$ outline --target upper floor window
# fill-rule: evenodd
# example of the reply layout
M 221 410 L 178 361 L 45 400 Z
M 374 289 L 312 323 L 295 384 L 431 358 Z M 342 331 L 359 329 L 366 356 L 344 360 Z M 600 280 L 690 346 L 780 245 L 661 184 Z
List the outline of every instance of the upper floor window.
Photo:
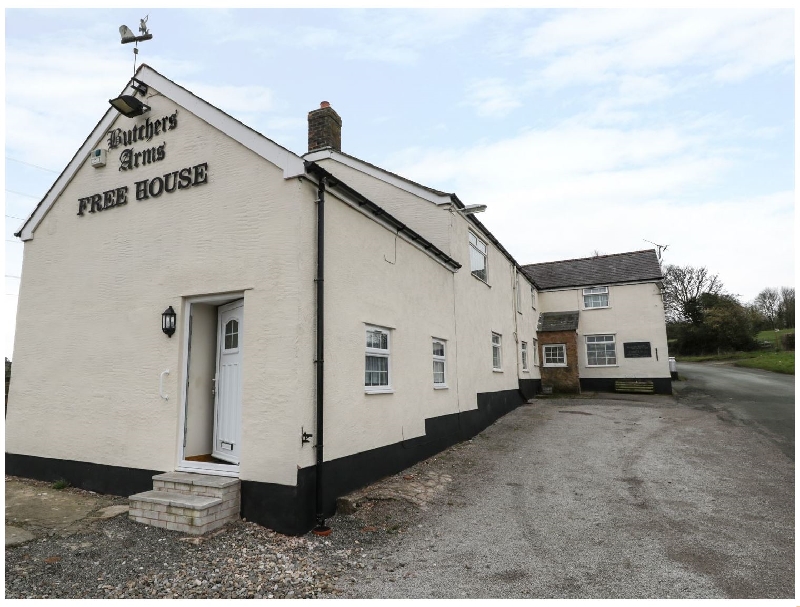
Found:
M 530 289 L 531 293 L 531 297 L 532 307 L 535 311 L 536 307 L 536 293 L 535 289 L 532 285 Z
M 488 281 L 487 268 L 487 259 L 488 249 L 486 243 L 470 231 L 469 236 L 470 261 L 471 273 L 485 282 Z
M 367 326 L 366 331 L 365 364 L 365 388 L 367 392 L 390 391 L 390 330 L 377 327 Z
M 609 300 L 608 289 L 607 285 L 602 287 L 595 287 L 583 289 L 584 308 L 600 308 L 609 306 Z
M 521 343 L 521 351 L 522 367 L 523 371 L 529 371 L 528 354 L 528 346 L 527 342 L 523 341 Z
M 446 363 L 446 345 L 444 340 L 434 338 L 432 341 L 433 363 L 433 382 L 435 388 L 442 388 L 446 387 L 445 363 Z

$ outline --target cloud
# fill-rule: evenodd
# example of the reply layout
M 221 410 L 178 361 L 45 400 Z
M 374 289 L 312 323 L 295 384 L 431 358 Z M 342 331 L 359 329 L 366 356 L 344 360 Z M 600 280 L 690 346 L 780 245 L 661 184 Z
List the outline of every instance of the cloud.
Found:
M 658 128 L 631 130 L 594 128 L 566 122 L 548 129 L 532 130 L 513 138 L 461 148 L 404 150 L 382 164 L 415 181 L 447 191 L 455 191 L 466 204 L 488 204 L 488 210 L 481 219 L 521 264 L 588 256 L 595 250 L 614 253 L 653 247 L 644 240 L 670 245 L 667 263 L 705 265 L 719 274 L 731 291 L 751 300 L 766 285 L 793 283 L 785 261 L 793 258 L 793 192 L 785 191 L 751 196 L 721 195 L 719 189 L 741 162 L 736 147 L 716 146 L 707 134 L 692 129 Z M 771 264 L 767 261 L 774 254 L 782 263 Z
M 518 77 L 513 92 L 506 86 L 493 95 L 487 85 L 487 103 L 478 96 L 473 104 L 479 115 L 492 116 L 506 112 L 545 92 L 552 93 L 571 88 L 584 91 L 580 96 L 592 100 L 592 118 L 599 123 L 627 122 L 636 118 L 627 110 L 659 102 L 715 82 L 719 84 L 737 83 L 755 75 L 773 70 L 792 70 L 794 62 L 793 13 L 786 10 L 626 10 L 572 10 L 555 12 L 538 25 L 525 29 L 516 45 L 516 57 L 511 57 L 510 44 L 506 43 L 501 54 L 518 66 Z M 494 76 L 476 80 L 499 86 Z M 474 97 L 473 84 L 468 85 L 466 93 Z M 503 102 L 513 98 L 513 104 Z
M 545 62 L 542 84 L 558 87 L 570 84 L 591 83 L 628 74 L 644 74 L 691 66 L 707 71 L 716 79 L 727 81 L 741 79 L 758 71 L 791 65 L 794 58 L 793 19 L 791 11 L 719 10 L 631 10 L 605 11 L 570 11 L 561 14 L 526 33 L 520 49 L 521 54 Z
M 432 9 L 389 10 L 367 9 L 350 9 L 342 11 L 315 11 L 312 17 L 295 21 L 285 19 L 287 13 L 260 13 L 248 22 L 243 16 L 255 14 L 225 12 L 200 15 L 200 23 L 213 23 L 215 34 L 212 43 L 217 44 L 248 42 L 248 51 L 274 57 L 276 49 L 321 50 L 333 53 L 348 61 L 364 61 L 408 65 L 416 64 L 423 58 L 425 50 L 444 45 L 464 35 L 483 20 L 487 11 L 475 10 Z M 273 25 L 268 18 L 270 14 L 280 14 L 282 26 Z
M 467 98 L 464 103 L 476 108 L 477 113 L 482 116 L 493 116 L 502 117 L 506 115 L 513 109 L 522 105 L 518 92 L 512 87 L 499 78 L 490 78 L 474 82 L 468 86 L 466 94 Z

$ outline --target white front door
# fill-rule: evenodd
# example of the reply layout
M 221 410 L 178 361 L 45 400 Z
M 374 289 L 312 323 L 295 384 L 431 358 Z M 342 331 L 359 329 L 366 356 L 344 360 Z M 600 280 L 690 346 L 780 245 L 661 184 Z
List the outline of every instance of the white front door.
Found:
M 217 356 L 217 371 L 215 383 L 215 396 L 213 450 L 212 454 L 215 458 L 235 464 L 239 463 L 240 455 L 241 425 L 242 361 L 243 299 L 218 307 Z

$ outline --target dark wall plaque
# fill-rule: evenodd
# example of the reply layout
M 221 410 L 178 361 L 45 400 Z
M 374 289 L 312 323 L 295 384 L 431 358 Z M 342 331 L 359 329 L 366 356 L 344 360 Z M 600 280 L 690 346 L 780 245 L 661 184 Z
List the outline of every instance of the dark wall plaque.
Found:
M 651 357 L 651 342 L 629 342 L 623 344 L 624 348 L 624 354 L 625 358 L 642 358 Z

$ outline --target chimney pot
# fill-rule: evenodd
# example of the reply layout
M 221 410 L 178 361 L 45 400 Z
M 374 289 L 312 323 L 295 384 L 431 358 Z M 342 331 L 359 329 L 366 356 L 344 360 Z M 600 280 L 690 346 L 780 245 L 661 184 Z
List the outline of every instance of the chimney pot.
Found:
M 330 107 L 330 105 L 328 101 L 322 101 L 320 104 L 320 108 L 325 108 Z

